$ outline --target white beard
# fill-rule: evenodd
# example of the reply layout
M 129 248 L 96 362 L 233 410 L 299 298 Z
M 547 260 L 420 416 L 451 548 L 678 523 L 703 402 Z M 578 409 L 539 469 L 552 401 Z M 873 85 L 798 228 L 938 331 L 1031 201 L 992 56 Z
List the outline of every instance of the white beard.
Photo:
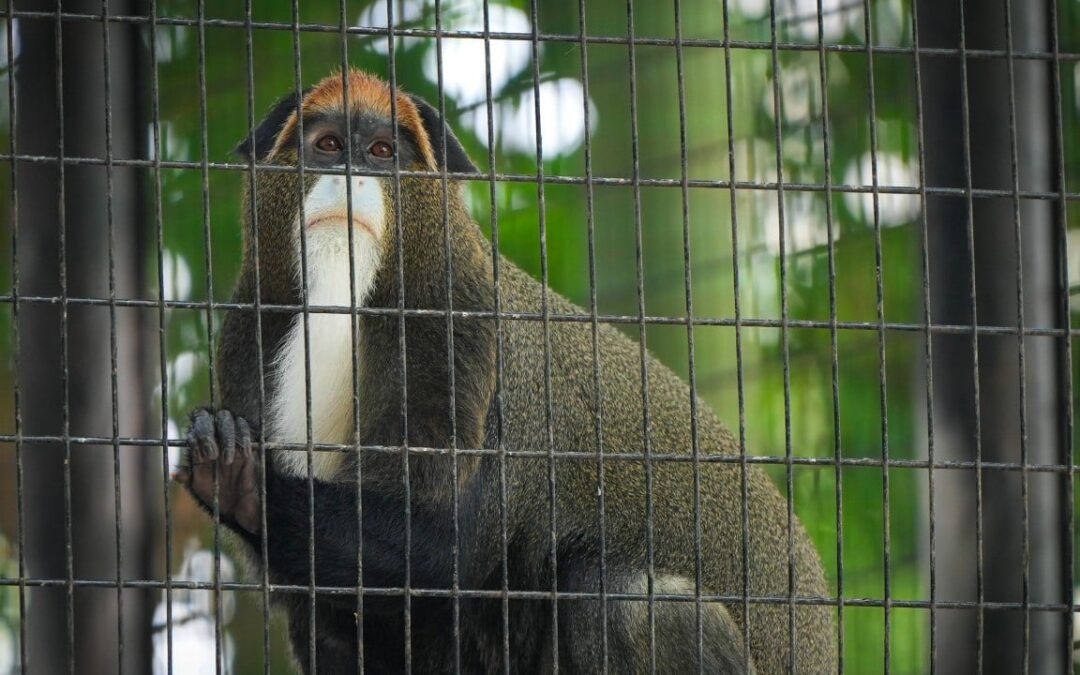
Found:
M 307 335 L 309 344 L 305 344 L 305 317 L 297 314 L 273 362 L 273 394 L 268 409 L 268 437 L 271 442 L 301 444 L 308 443 L 307 394 L 308 367 L 310 363 L 311 439 L 313 443 L 354 444 L 353 354 L 356 348 L 352 333 L 353 320 L 349 313 L 311 312 L 307 316 Z M 306 231 L 306 260 L 308 305 L 351 308 L 350 281 L 349 235 L 345 218 L 338 217 L 347 213 L 345 176 L 322 175 L 304 199 L 304 217 L 310 226 Z M 352 177 L 353 220 L 362 220 L 366 228 L 353 224 L 353 285 L 356 307 L 362 306 L 371 290 L 380 262 L 380 239 L 385 229 L 385 210 L 379 180 L 373 177 Z M 315 479 L 333 479 L 346 457 L 341 451 L 314 450 L 312 463 Z M 276 450 L 274 463 L 285 474 L 307 477 L 308 459 L 305 449 Z M 295 242 L 300 260 L 300 225 L 297 221 Z M 331 218 L 315 224 L 318 218 Z

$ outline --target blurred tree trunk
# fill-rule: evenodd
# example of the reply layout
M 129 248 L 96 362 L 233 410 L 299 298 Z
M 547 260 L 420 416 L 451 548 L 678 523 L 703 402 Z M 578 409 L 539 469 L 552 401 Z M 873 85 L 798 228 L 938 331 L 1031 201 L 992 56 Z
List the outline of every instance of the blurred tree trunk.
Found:
M 983 601 L 1021 603 L 1026 571 L 1031 603 L 1065 602 L 1062 478 L 1054 473 L 983 469 L 980 496 L 974 469 L 937 471 L 935 490 L 937 601 L 977 601 L 977 500 L 981 495 Z M 1020 462 L 1024 442 L 1029 463 L 1055 464 L 1070 456 L 1062 447 L 1061 346 L 1059 339 L 1025 337 L 1024 373 L 1020 371 L 1017 335 L 980 335 L 977 340 L 977 374 L 971 334 L 949 335 L 933 335 L 935 459 L 973 462 L 978 455 L 986 462 Z M 1006 59 L 969 58 L 967 62 L 971 186 L 1011 191 L 1014 185 L 1010 125 L 1010 95 L 1015 99 L 1016 162 L 1021 190 L 1053 190 L 1054 160 L 1051 67 L 1046 60 L 1014 60 L 1015 88 L 1010 92 Z M 1018 286 L 1015 205 L 1011 198 L 973 198 L 975 309 L 979 326 L 1018 326 Z M 936 196 L 927 198 L 932 322 L 970 325 L 973 321 L 970 293 L 971 273 L 967 198 Z M 927 186 L 966 187 L 961 58 L 922 56 Z M 1019 205 L 1024 322 L 1026 328 L 1069 325 L 1057 312 L 1060 289 L 1053 202 L 1027 199 Z M 985 609 L 981 611 L 983 672 L 1022 673 L 1025 644 L 1025 612 Z M 936 660 L 938 673 L 977 672 L 980 611 L 939 609 Z M 1027 661 L 1032 673 L 1064 673 L 1065 621 L 1061 615 L 1030 610 Z M 957 4 L 918 0 L 920 47 L 959 48 L 962 28 Z M 968 2 L 964 5 L 967 49 L 1006 49 L 1004 3 Z M 1014 2 L 1012 14 L 1013 50 L 1049 51 L 1049 23 L 1045 1 Z M 1022 488 L 1027 479 L 1027 534 Z M 1021 383 L 1026 384 L 1026 405 L 1021 402 Z
M 29 575 L 34 578 L 116 581 L 117 571 L 115 491 L 120 491 L 124 579 L 151 579 L 154 532 L 161 485 L 152 472 L 161 460 L 150 448 L 121 448 L 121 485 L 114 484 L 113 446 L 76 443 L 23 443 L 25 543 Z M 21 388 L 22 434 L 114 437 L 111 376 L 116 368 L 119 436 L 146 436 L 151 394 L 142 351 L 150 340 L 137 309 L 116 309 L 114 325 L 107 305 L 20 303 L 18 381 Z M 65 275 L 67 298 L 108 298 L 110 249 L 105 166 L 58 164 L 50 162 L 20 162 L 17 188 L 19 197 L 18 259 L 21 295 L 62 296 L 62 270 Z M 54 19 L 19 18 L 20 51 L 16 71 L 17 101 L 16 142 L 20 154 L 57 156 L 62 123 L 64 156 L 106 158 L 106 84 L 103 29 L 101 21 L 66 21 L 59 27 L 61 62 L 57 61 L 58 24 Z M 121 611 L 115 587 L 75 588 L 71 607 L 64 584 L 31 590 L 27 623 L 28 673 L 67 673 L 69 655 L 73 655 L 76 673 L 150 673 L 150 630 L 153 591 L 124 589 Z M 141 137 L 137 108 L 137 29 L 129 24 L 109 23 L 112 148 L 114 158 L 137 157 Z M 113 255 L 117 298 L 140 297 L 144 279 L 138 169 L 112 169 Z M 71 540 L 72 569 L 68 569 L 64 472 L 67 450 L 70 454 Z M 64 12 L 101 13 L 101 2 L 64 2 Z M 17 2 L 17 9 L 56 11 L 55 0 Z M 134 14 L 132 2 L 114 0 L 107 5 L 111 14 Z M 117 362 L 110 361 L 110 335 L 114 326 L 118 345 Z M 73 610 L 74 644 L 69 643 L 68 612 Z M 62 86 L 63 120 L 59 119 L 58 76 Z

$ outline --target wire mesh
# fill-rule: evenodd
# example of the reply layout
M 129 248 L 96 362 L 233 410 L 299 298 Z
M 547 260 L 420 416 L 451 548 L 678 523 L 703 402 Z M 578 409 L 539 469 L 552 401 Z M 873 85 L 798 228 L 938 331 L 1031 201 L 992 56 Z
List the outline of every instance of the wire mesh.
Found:
M 60 667 L 68 672 L 183 672 L 187 646 L 173 639 L 186 623 L 206 619 L 215 672 L 276 671 L 277 634 L 290 633 L 295 661 L 308 672 L 328 672 L 323 602 L 351 597 L 358 672 L 381 638 L 364 619 L 372 599 L 397 598 L 403 669 L 425 672 L 432 609 L 449 602 L 445 670 L 468 671 L 474 662 L 475 607 L 498 606 L 486 624 L 494 668 L 520 668 L 516 650 L 537 640 L 547 670 L 575 672 L 574 643 L 588 634 L 573 608 L 596 605 L 598 671 L 617 671 L 631 649 L 608 629 L 629 606 L 645 605 L 633 653 L 650 673 L 669 668 L 659 613 L 671 604 L 693 603 L 694 667 L 707 672 L 710 621 L 719 603 L 736 623 L 744 668 L 750 666 L 754 606 L 782 610 L 786 635 L 771 635 L 790 672 L 799 670 L 799 608 L 828 607 L 836 622 L 832 645 L 837 672 L 950 672 L 960 664 L 987 671 L 1074 672 L 1075 530 L 1071 269 L 1079 189 L 1072 177 L 1080 67 L 1080 14 L 1051 0 L 1032 8 L 1003 0 L 988 19 L 960 0 L 941 12 L 930 1 L 720 3 L 716 34 L 695 38 L 701 2 L 672 0 L 669 26 L 642 25 L 658 13 L 633 0 L 578 0 L 575 13 L 553 2 L 341 1 L 319 22 L 294 0 L 264 14 L 249 0 L 237 16 L 211 2 L 99 2 L 76 7 L 7 0 L 6 27 L 8 211 L 12 227 L 0 304 L 6 310 L 10 425 L 0 428 L 14 495 L 0 506 L 0 534 L 14 535 L 13 574 L 0 558 L 0 592 L 16 590 L 12 673 Z M 184 493 L 172 491 L 175 454 L 190 445 L 175 420 L 191 406 L 221 401 L 219 337 L 226 315 L 252 315 L 259 495 L 270 495 L 272 454 L 305 452 L 305 541 L 289 542 L 308 570 L 302 581 L 260 564 L 249 581 L 233 581 L 216 472 L 210 528 L 200 530 L 213 562 L 206 578 L 182 578 L 178 529 L 194 530 Z M 396 242 L 406 242 L 402 181 L 432 181 L 440 190 L 439 232 L 424 244 L 441 251 L 445 307 L 410 306 L 405 245 L 396 245 L 394 306 L 367 306 L 356 290 L 358 233 L 348 229 L 348 304 L 312 302 L 307 228 L 297 228 L 299 302 L 282 303 L 264 292 L 260 178 L 296 173 L 298 223 L 305 223 L 306 189 L 324 176 L 384 182 Z M 265 162 L 254 149 L 246 162 L 218 154 L 216 67 L 230 73 L 230 127 L 254 138 L 270 95 L 295 95 L 337 67 L 347 101 L 350 66 L 382 61 L 391 92 L 423 80 L 438 118 L 473 124 L 467 142 L 481 165 L 474 173 L 450 170 L 450 136 L 432 138 L 438 170 L 357 168 L 351 156 L 335 168 Z M 354 585 L 318 584 L 325 513 L 319 513 L 317 456 L 352 457 L 356 536 Z M 401 584 L 369 585 L 365 533 L 366 457 L 400 459 Z M 543 447 L 506 447 L 509 410 L 505 342 L 512 324 L 537 326 L 541 339 Z M 348 318 L 350 428 L 342 443 L 316 438 L 313 343 L 326 317 Z M 362 321 L 395 323 L 397 443 L 363 441 Z M 735 467 L 739 473 L 739 559 L 725 590 L 707 587 L 703 541 L 711 535 L 703 467 Z M 492 308 L 457 307 L 451 198 L 460 182 L 491 243 Z M 275 394 L 263 375 L 280 364 L 265 346 L 293 316 L 302 337 L 304 440 L 275 438 L 264 421 Z M 79 456 L 99 446 L 110 448 L 112 563 L 109 574 L 87 573 L 75 554 L 89 518 Z M 482 448 L 461 442 L 458 413 L 467 347 L 456 343 L 457 326 L 494 324 L 493 371 Z M 610 428 L 622 414 L 605 400 L 603 333 L 611 326 L 636 339 L 640 449 L 612 447 Z M 588 334 L 588 418 L 579 449 L 561 447 L 556 344 L 564 327 L 580 327 Z M 757 592 L 751 479 L 766 469 L 784 500 L 784 593 Z M 686 587 L 672 593 L 656 554 L 669 526 L 655 516 L 672 468 L 689 467 L 693 567 Z M 566 550 L 578 516 L 559 511 L 563 466 L 594 466 L 597 564 L 591 589 L 565 582 L 577 562 Z M 546 503 L 528 505 L 545 536 L 533 588 L 516 588 L 514 465 L 542 464 Z M 611 504 L 610 468 L 628 464 L 641 469 L 645 520 L 633 543 L 640 548 L 642 586 L 625 583 Z M 448 526 L 446 587 L 426 585 L 428 536 L 416 472 L 433 465 L 449 470 Z M 182 254 L 203 265 L 201 299 L 177 297 L 168 223 L 177 185 L 197 193 L 198 245 Z M 474 462 L 491 461 L 498 555 L 486 584 L 475 584 L 469 491 Z M 685 452 L 656 451 L 652 379 L 660 366 L 676 370 L 690 391 Z M 70 224 L 82 222 L 83 171 L 102 173 L 105 286 L 87 283 Z M 162 79 L 189 31 L 194 33 L 194 94 L 186 110 L 194 156 L 176 151 L 176 121 L 164 114 Z M 504 101 L 492 46 L 520 43 L 528 55 L 511 91 L 533 146 L 516 154 L 503 140 Z M 562 120 L 545 102 L 544 84 L 561 73 L 577 78 L 584 132 L 570 153 L 544 148 Z M 82 326 L 105 328 L 107 425 L 85 424 Z M 417 443 L 435 422 L 416 415 L 416 374 L 442 367 L 447 373 L 446 444 Z M 116 662 L 91 666 L 82 631 L 94 591 L 112 592 Z M 251 299 L 226 298 L 220 248 L 238 258 L 242 247 L 221 235 L 223 215 L 247 218 L 243 255 L 254 261 Z M 103 94 L 99 146 L 83 143 L 73 117 L 89 113 L 67 90 L 88 53 Z M 447 46 L 463 41 L 482 45 L 481 101 L 454 101 Z M 34 553 L 41 480 L 59 483 L 62 546 L 51 562 Z M 31 230 L 41 191 L 25 192 L 27 170 L 47 169 L 56 223 L 44 272 L 29 260 L 47 238 Z M 797 588 L 799 521 L 807 528 L 823 559 L 830 592 L 806 595 Z M 33 608 L 52 589 L 63 593 L 61 627 L 63 650 L 43 658 Z M 502 295 L 508 261 L 520 263 L 540 282 L 538 309 L 507 308 Z M 409 330 L 427 320 L 444 322 L 442 364 L 414 362 Z M 735 452 L 717 454 L 701 447 L 700 419 L 707 406 L 722 412 Z M 845 260 L 860 253 L 867 261 L 865 307 L 846 307 Z M 897 181 L 884 166 L 898 116 L 915 179 Z M 200 401 L 177 376 L 176 341 L 200 349 Z M 824 374 L 812 406 L 820 437 L 803 438 L 805 357 Z M 50 27 L 52 80 L 29 80 L 43 69 L 24 37 L 34 23 Z M 806 58 L 810 125 L 791 122 L 800 95 L 783 77 Z M 715 173 L 702 177 L 695 141 L 707 119 L 716 126 Z M 156 537 L 150 551 L 125 547 L 127 522 L 145 510 Z M 132 377 L 154 390 L 141 427 L 124 414 Z M 880 616 L 874 664 L 859 656 L 863 611 Z M 36 93 L 52 102 L 54 127 L 42 143 L 42 123 L 21 110 Z M 1004 73 L 1005 122 L 985 112 L 987 83 Z M 126 254 L 153 264 L 134 289 L 117 279 Z M 818 246 L 803 245 L 807 219 L 793 199 L 818 202 Z M 853 367 L 872 373 L 867 407 L 844 388 Z M 120 78 L 139 91 L 119 128 L 113 103 Z M 271 561 L 272 524 L 263 499 L 256 559 Z M 918 208 L 898 226 L 883 211 L 892 196 L 917 202 Z M 965 512 L 941 496 L 957 477 L 972 481 Z M 228 597 L 257 596 L 258 608 L 231 625 Z M 35 378 L 41 360 L 57 362 L 58 386 L 43 394 Z M 494 30 L 493 12 L 519 11 L 529 30 Z M 869 173 L 845 171 L 848 124 Z M 664 123 L 672 172 L 656 171 L 657 125 Z M 999 417 L 1015 418 L 1015 452 L 1000 452 Z M 160 595 L 160 615 L 143 628 L 133 606 Z M 736 75 L 758 58 L 767 80 L 750 89 Z M 735 38 L 736 19 L 759 12 L 755 39 Z M 704 83 L 693 60 L 708 53 L 724 70 Z M 399 98 L 389 96 L 393 146 L 403 145 Z M 30 456 L 51 447 L 63 458 L 47 476 Z M 224 63 L 218 34 L 238 42 L 241 66 Z M 800 293 L 824 297 L 824 315 L 802 315 Z M 742 120 L 741 95 L 764 96 L 756 120 Z M 524 628 L 519 613 L 531 602 L 543 605 L 543 622 Z M 611 123 L 624 133 L 617 160 L 600 130 Z M 124 199 L 137 203 L 137 233 L 116 212 Z M 323 62 L 305 50 L 309 38 L 333 41 Z M 274 624 L 272 606 L 281 598 L 291 609 L 288 628 Z M 432 50 L 434 73 L 416 74 L 423 66 L 409 45 Z M 771 203 L 771 219 L 743 209 L 747 196 Z M 626 222 L 611 223 L 606 190 L 618 195 Z M 868 237 L 856 254 L 844 246 L 857 222 Z M 381 7 L 386 25 L 349 18 L 370 7 Z M 877 38 L 891 20 L 904 28 L 897 45 Z M 726 273 L 724 285 L 702 261 L 717 251 Z M 116 151 L 120 135 L 144 137 L 137 152 Z M 153 475 L 148 501 L 124 485 Z M 1041 109 L 1015 93 L 1036 79 Z M 614 83 L 625 88 L 625 100 L 593 102 Z M 521 223 L 533 226 L 535 250 L 522 254 Z M 261 63 L 261 39 L 272 40 L 279 63 Z M 826 39 L 837 16 L 853 43 Z M 153 458 L 152 473 L 134 474 L 132 455 Z M 961 529 L 974 549 L 961 559 L 952 540 Z M 196 592 L 210 599 L 205 615 L 187 613 Z M 295 152 L 304 158 L 305 118 L 298 114 Z M 131 575 L 132 561 L 157 556 L 152 571 Z M 456 15 L 478 10 L 480 27 L 461 28 Z M 142 40 L 129 54 L 117 51 L 119 33 Z M 132 337 L 123 315 L 152 316 Z M 870 549 L 882 566 L 867 573 L 857 561 Z M 804 171 L 789 155 L 794 142 L 807 146 Z M 138 190 L 114 194 L 122 176 L 137 176 Z M 700 364 L 721 358 L 729 370 L 702 375 Z M 939 146 L 941 130 L 956 128 L 960 145 Z M 652 230 L 662 199 L 666 244 Z M 56 349 L 38 348 L 42 330 L 55 332 Z M 125 366 L 125 348 L 138 350 L 141 370 Z M 554 292 L 574 298 L 584 309 L 567 312 Z M 726 209 L 701 204 L 700 193 L 727 200 Z M 898 90 L 911 98 L 908 112 L 895 113 Z M 852 523 L 865 510 L 876 513 L 873 527 Z M 938 100 L 942 81 L 954 86 L 955 100 Z M 852 446 L 869 437 L 879 445 L 867 455 Z M 694 100 L 720 91 L 717 110 Z M 997 285 L 988 264 L 1009 262 Z M 357 199 L 349 187 L 345 207 L 351 223 Z M 814 38 L 797 41 L 800 25 L 812 25 Z M 904 84 L 882 62 L 903 64 Z M 780 384 L 760 395 L 757 376 Z M 603 278 L 616 264 L 622 286 Z M 562 190 L 581 195 L 567 210 Z M 347 138 L 359 118 L 345 115 Z M 55 416 L 36 413 L 52 399 Z M 238 208 L 241 182 L 251 198 Z M 81 318 L 105 312 L 104 325 Z M 53 324 L 31 317 L 55 311 Z M 271 93 L 263 81 L 289 83 Z

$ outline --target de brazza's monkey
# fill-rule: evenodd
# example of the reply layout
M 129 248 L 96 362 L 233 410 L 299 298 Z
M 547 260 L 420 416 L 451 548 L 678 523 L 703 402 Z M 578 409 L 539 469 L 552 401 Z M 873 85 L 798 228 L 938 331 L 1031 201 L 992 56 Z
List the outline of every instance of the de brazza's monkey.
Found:
M 305 283 L 308 305 L 377 308 L 397 310 L 401 288 L 407 313 L 366 311 L 355 319 L 344 311 L 303 314 L 265 310 L 259 327 L 252 309 L 229 312 L 218 345 L 219 405 L 194 411 L 189 436 L 191 464 L 179 477 L 208 511 L 217 499 L 221 521 L 239 535 L 276 584 L 366 588 L 360 608 L 355 592 L 317 595 L 313 644 L 309 649 L 310 605 L 305 593 L 283 593 L 294 656 L 305 673 L 353 673 L 361 657 L 368 672 L 502 672 L 507 664 L 516 672 L 598 673 L 605 661 L 610 672 L 737 673 L 827 672 L 835 668 L 833 609 L 804 599 L 829 595 L 818 556 L 799 522 L 789 523 L 785 499 L 760 468 L 749 466 L 744 494 L 742 466 L 707 458 L 740 453 L 737 442 L 702 403 L 698 405 L 699 491 L 696 498 L 688 385 L 652 357 L 648 362 L 649 428 L 645 442 L 639 345 L 609 325 L 599 328 L 599 393 L 594 378 L 591 324 L 540 320 L 503 318 L 496 333 L 492 248 L 468 214 L 460 182 L 421 177 L 372 176 L 373 170 L 476 171 L 457 139 L 430 105 L 362 72 L 349 72 L 330 76 L 302 94 L 281 100 L 238 151 L 255 161 L 308 171 L 258 170 L 254 190 L 258 259 L 248 225 L 235 302 L 301 306 Z M 500 259 L 500 310 L 537 316 L 544 309 L 543 286 L 508 260 Z M 596 415 L 602 414 L 604 520 L 600 519 Z M 307 443 L 370 446 L 355 452 L 315 449 L 309 493 Z M 583 314 L 583 310 L 549 291 L 546 308 L 553 314 Z M 255 442 L 261 435 L 273 446 L 266 454 L 266 500 Z M 345 167 L 350 152 L 353 178 L 313 170 Z M 742 596 L 750 595 L 747 654 Z M 447 307 L 460 311 L 448 335 Z M 358 401 L 354 407 L 353 362 L 357 363 Z M 309 494 L 314 502 L 314 534 L 309 529 Z M 497 350 L 501 341 L 503 369 L 497 384 Z M 314 539 L 314 572 L 309 564 L 309 536 Z M 402 597 L 402 587 L 430 591 Z M 463 596 L 453 604 L 454 577 Z M 260 375 L 266 400 L 260 409 Z

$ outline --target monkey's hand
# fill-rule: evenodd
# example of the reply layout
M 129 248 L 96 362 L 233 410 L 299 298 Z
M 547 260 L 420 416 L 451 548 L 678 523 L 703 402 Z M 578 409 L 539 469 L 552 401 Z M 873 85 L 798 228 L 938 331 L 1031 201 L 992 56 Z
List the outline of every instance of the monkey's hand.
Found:
M 245 419 L 225 410 L 214 411 L 207 408 L 198 408 L 191 413 L 188 434 L 188 465 L 178 471 L 177 480 L 183 484 L 208 513 L 214 514 L 216 493 L 217 511 L 222 522 L 249 537 L 259 537 L 261 529 L 261 505 L 258 487 L 258 461 L 252 451 L 252 429 Z

